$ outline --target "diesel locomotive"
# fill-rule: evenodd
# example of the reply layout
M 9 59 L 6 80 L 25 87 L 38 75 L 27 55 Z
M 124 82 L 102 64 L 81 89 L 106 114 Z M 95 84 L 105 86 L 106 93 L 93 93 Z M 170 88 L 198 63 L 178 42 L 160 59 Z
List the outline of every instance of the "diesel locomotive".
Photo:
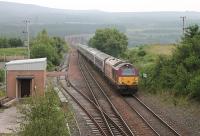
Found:
M 137 92 L 138 88 L 138 78 L 139 80 L 138 70 L 131 64 L 125 61 L 114 57 L 100 51 L 94 48 L 92 48 L 86 45 L 78 44 L 77 47 L 78 52 L 85 57 L 96 66 L 113 85 L 119 90 L 121 94 L 133 94 Z

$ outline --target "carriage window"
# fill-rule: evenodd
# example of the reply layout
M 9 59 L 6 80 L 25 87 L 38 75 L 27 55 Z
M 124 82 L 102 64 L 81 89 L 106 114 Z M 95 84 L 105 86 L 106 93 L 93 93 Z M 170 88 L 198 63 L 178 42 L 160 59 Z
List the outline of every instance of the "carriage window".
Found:
M 135 73 L 133 69 L 123 69 L 122 71 L 122 75 L 126 76 L 131 75 L 135 75 Z

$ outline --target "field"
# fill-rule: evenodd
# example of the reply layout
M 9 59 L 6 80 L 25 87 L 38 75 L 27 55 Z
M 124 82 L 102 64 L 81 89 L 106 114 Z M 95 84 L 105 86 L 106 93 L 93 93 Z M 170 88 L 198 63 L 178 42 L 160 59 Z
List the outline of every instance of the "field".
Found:
M 176 48 L 176 46 L 171 44 L 169 45 L 163 45 L 156 44 L 152 45 L 148 45 L 137 47 L 130 48 L 127 54 L 128 54 L 128 60 L 135 66 L 139 69 L 141 70 L 150 65 L 154 64 L 157 59 L 159 55 L 165 55 L 170 56 L 175 48 Z M 142 52 L 145 54 L 140 54 Z
M 27 48 L 0 48 L 0 56 L 26 56 L 27 54 Z
M 156 44 L 158 45 L 154 45 L 144 46 L 144 50 L 148 53 L 147 54 L 157 55 L 155 56 L 160 55 L 171 55 L 174 49 L 175 49 L 175 45 L 162 45 Z
M 136 28 L 131 28 L 131 26 L 127 27 L 126 32 L 127 35 L 129 40 L 129 47 L 132 47 L 138 45 L 143 45 L 148 44 L 148 45 L 157 43 L 162 44 L 176 43 L 181 37 L 181 29 L 177 27 L 172 27 L 168 26 L 166 27 L 162 26 L 158 26 L 161 24 L 157 24 L 157 27 L 149 26 L 148 25 L 141 27 L 143 28 L 134 27 Z

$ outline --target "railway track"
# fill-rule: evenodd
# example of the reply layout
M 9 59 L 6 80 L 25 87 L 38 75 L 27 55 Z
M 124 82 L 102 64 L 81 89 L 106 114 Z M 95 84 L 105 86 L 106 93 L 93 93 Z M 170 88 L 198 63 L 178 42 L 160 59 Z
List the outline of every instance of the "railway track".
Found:
M 114 135 L 113 136 L 117 135 L 121 136 L 122 135 L 129 136 L 134 135 L 132 131 L 131 131 L 129 127 L 123 119 L 111 101 L 105 93 L 101 86 L 92 75 L 84 62 L 80 63 L 79 61 L 79 66 L 82 74 L 84 78 L 90 92 L 88 92 L 88 94 L 90 93 L 90 99 L 100 108 L 98 109 L 102 109 L 105 115 L 106 120 L 105 121 L 110 132 L 110 135 Z
M 126 102 L 132 109 L 133 110 L 137 113 L 156 134 L 160 136 L 160 135 L 171 136 L 180 136 L 180 134 L 168 124 L 155 113 L 146 105 L 135 95 L 132 95 L 132 97 L 128 97 L 124 98 Z
M 128 136 L 127 134 L 123 132 L 121 133 L 118 132 L 117 129 L 121 130 L 121 129 L 118 125 L 120 124 L 116 124 L 108 115 L 108 114 L 99 107 L 89 98 L 84 94 L 72 84 L 68 81 L 70 85 L 75 91 L 76 92 L 70 93 L 69 91 L 62 83 L 61 85 L 63 90 L 64 90 L 63 94 L 67 97 L 66 93 L 80 106 L 83 111 L 81 113 L 89 126 L 91 127 L 94 134 L 99 135 L 110 136 L 111 134 L 115 136 L 115 135 L 119 135 L 120 136 L 124 135 Z M 110 132 L 111 130 L 107 125 L 106 122 L 107 122 L 111 123 L 112 125 L 112 131 L 114 129 L 115 131 L 115 133 L 111 132 L 113 133 Z M 99 113 L 101 113 L 101 111 L 104 116 L 103 116 Z M 104 118 L 108 121 L 105 122 Z M 115 129 L 114 128 L 115 127 Z
M 60 84 L 63 90 L 62 91 L 66 98 L 68 94 L 76 103 L 82 110 L 80 114 L 82 115 L 86 122 L 90 127 L 93 133 L 93 134 L 97 135 L 110 136 L 110 128 L 108 128 L 106 120 L 106 118 L 109 118 L 107 114 L 100 109 L 95 103 L 84 94 L 75 86 L 69 81 L 68 80 L 64 80 L 64 82 Z M 69 87 L 69 85 L 76 91 L 70 92 L 66 87 L 68 84 Z M 59 79 L 57 80 L 63 80 L 63 78 Z M 62 71 L 64 70 L 63 68 Z M 67 81 L 67 84 L 66 83 Z
M 81 112 L 80 110 L 80 113 L 86 121 L 86 122 L 90 127 L 93 133 L 93 134 L 98 135 L 108 136 L 106 131 L 105 130 L 105 125 L 103 121 L 102 123 L 101 115 L 99 113 L 98 109 L 93 106 L 86 98 L 81 95 L 80 94 L 76 87 L 72 85 L 71 85 L 76 91 L 72 93 L 67 89 L 66 88 L 64 85 L 61 85 L 64 91 L 63 94 L 66 96 L 64 97 L 68 97 L 67 94 L 72 98 L 75 102 L 82 110 Z
M 122 129 L 124 129 L 128 126 L 125 124 L 126 127 L 123 128 L 122 124 L 118 123 L 121 121 L 113 114 L 112 116 L 104 111 L 100 105 L 97 99 L 95 100 L 90 98 L 86 95 L 79 89 L 75 86 L 69 81 L 68 80 L 66 84 L 66 81 L 63 81 L 63 78 L 61 78 L 62 82 L 60 81 L 62 89 L 63 89 L 63 93 L 67 98 L 67 95 L 71 97 L 79 107 L 81 107 L 82 110 L 80 114 L 84 116 L 83 117 L 86 121 L 89 126 L 91 127 L 92 131 L 95 135 L 115 136 L 130 136 L 134 134 L 129 129 L 125 131 Z M 71 86 L 75 91 L 69 91 L 69 88 L 67 88 L 67 84 Z M 66 68 L 62 68 L 60 70 L 62 71 Z M 95 94 L 93 94 L 94 97 L 92 98 L 95 98 Z
M 84 89 L 87 87 L 80 86 L 76 84 L 76 86 L 74 85 L 69 81 L 68 82 L 70 85 L 75 91 L 70 91 L 64 87 L 63 88 L 68 95 L 73 99 L 82 110 L 80 113 L 86 121 L 92 130 L 93 133 L 97 135 L 104 135 L 108 136 L 121 135 L 129 136 L 134 135 L 140 135 L 140 132 L 136 131 L 137 133 L 135 134 L 135 129 L 134 127 L 131 131 L 114 106 L 106 95 L 100 84 L 99 85 L 93 75 L 96 75 L 92 72 L 91 74 L 91 69 L 89 70 L 84 62 L 80 63 L 80 60 L 79 63 L 79 67 L 85 81 L 88 87 L 88 89 Z M 154 115 L 148 111 L 137 102 L 133 102 L 133 100 L 125 100 L 126 99 L 122 100 L 128 104 L 125 104 L 133 110 L 133 112 L 137 113 L 138 118 L 137 116 L 136 118 L 143 121 L 145 125 L 143 125 L 147 132 L 148 129 L 155 133 L 150 132 L 149 135 L 173 135 L 180 135 L 168 125 L 165 124 L 167 123 L 163 123 L 157 119 L 156 119 L 155 115 Z M 133 103 L 138 105 L 139 106 L 132 105 Z M 83 90 L 79 89 L 83 87 Z M 130 99 L 133 99 L 133 97 L 130 97 Z M 134 98 L 135 101 L 138 99 Z M 139 120 L 138 123 L 140 122 Z
M 167 122 L 166 122 L 157 115 L 148 107 L 135 95 L 131 96 L 133 97 L 123 97 L 124 100 L 129 106 L 141 119 L 155 134 L 156 135 L 161 136 L 159 135 L 172 136 L 180 136 L 180 134 L 174 129 L 173 129 L 171 125 L 167 124 Z M 126 100 L 129 99 L 131 100 Z M 133 99 L 135 100 L 132 100 Z

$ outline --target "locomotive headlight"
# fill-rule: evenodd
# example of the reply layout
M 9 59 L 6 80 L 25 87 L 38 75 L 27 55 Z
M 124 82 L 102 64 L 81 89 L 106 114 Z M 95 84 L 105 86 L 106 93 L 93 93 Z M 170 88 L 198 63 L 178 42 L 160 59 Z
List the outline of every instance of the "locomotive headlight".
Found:
M 136 82 L 138 82 L 138 78 L 136 76 L 135 81 Z

